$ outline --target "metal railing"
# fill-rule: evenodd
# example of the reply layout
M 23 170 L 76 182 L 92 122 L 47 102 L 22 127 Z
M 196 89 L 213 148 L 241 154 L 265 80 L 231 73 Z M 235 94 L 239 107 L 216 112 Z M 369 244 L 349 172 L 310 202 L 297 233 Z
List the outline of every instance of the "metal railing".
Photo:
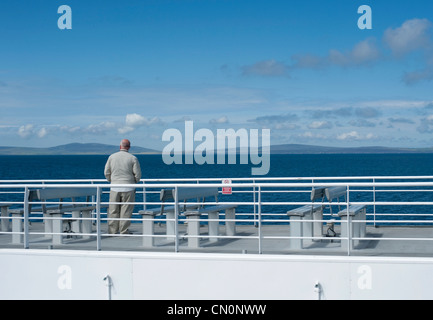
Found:
M 304 253 L 371 254 L 383 253 L 388 254 L 407 254 L 428 255 L 433 249 L 433 176 L 393 177 L 316 177 L 290 178 L 258 178 L 232 179 L 232 183 L 222 185 L 222 179 L 144 179 L 138 184 L 120 186 L 136 188 L 135 210 L 131 220 L 132 234 L 122 235 L 107 234 L 107 222 L 114 220 L 107 215 L 107 206 L 117 204 L 109 201 L 110 185 L 103 180 L 0 180 L 0 205 L 2 209 L 0 239 L 0 247 L 37 248 L 41 247 L 101 250 L 149 250 L 143 244 L 143 238 L 153 238 L 157 244 L 150 250 L 171 250 L 178 251 L 193 250 L 187 243 L 191 238 L 199 238 L 201 244 L 196 250 L 213 252 Z M 140 210 L 160 207 L 162 203 L 159 198 L 160 190 L 166 188 L 178 189 L 186 186 L 191 188 L 216 187 L 221 191 L 217 202 L 213 199 L 205 201 L 206 207 L 220 204 L 237 205 L 235 219 L 228 219 L 222 211 L 214 219 L 207 215 L 187 217 L 179 209 L 180 202 L 175 200 L 163 204 L 174 207 L 175 213 L 171 218 L 165 214 L 156 216 L 151 223 L 158 229 L 152 234 L 146 234 L 143 228 L 144 216 L 139 214 Z M 31 190 L 45 188 L 67 188 L 97 188 L 97 193 L 90 201 L 78 200 L 74 204 L 96 206 L 90 216 L 74 216 L 68 211 L 57 216 L 43 214 L 42 206 L 71 205 L 70 201 L 53 200 L 43 202 L 28 198 Z M 308 225 L 320 222 L 323 229 L 320 235 L 314 234 L 293 235 L 292 228 L 294 222 L 286 212 L 300 206 L 311 205 L 310 194 L 312 188 L 346 186 L 347 198 L 334 203 L 325 198 L 320 202 L 323 206 L 323 218 L 304 218 L 300 223 Z M 366 205 L 366 215 L 365 219 L 351 219 L 341 220 L 337 213 L 355 205 Z M 354 235 L 353 230 L 357 224 L 366 224 L 367 232 L 364 236 Z M 198 235 L 188 233 L 188 226 L 198 222 L 200 231 Z M 236 234 L 223 233 L 229 222 L 235 222 Z M 213 221 L 218 224 L 219 234 L 210 234 L 207 229 Z M 61 224 L 61 231 L 47 229 L 46 225 L 55 223 Z M 295 249 L 290 245 L 296 240 L 303 240 L 301 250 Z M 223 186 L 232 188 L 231 194 L 220 194 Z M 342 223 L 347 223 L 347 236 L 341 236 Z M 167 233 L 169 223 L 174 224 L 174 233 Z M 82 225 L 86 223 L 92 227 L 84 232 Z M 201 205 L 196 201 L 188 201 L 193 205 Z M 337 234 L 327 234 L 330 229 Z

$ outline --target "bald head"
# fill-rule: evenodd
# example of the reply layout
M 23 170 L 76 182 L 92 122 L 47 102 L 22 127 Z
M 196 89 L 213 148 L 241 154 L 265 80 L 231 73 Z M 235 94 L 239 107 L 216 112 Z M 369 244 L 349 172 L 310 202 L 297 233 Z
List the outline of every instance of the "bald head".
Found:
M 130 141 L 127 139 L 123 139 L 120 144 L 120 149 L 129 150 L 130 148 Z

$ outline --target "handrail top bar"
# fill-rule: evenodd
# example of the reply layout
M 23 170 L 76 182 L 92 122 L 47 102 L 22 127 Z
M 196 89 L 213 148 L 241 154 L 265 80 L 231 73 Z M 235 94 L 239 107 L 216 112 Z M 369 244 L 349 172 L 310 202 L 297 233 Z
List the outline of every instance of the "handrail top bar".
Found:
M 81 188 L 93 188 L 97 187 L 101 188 L 122 187 L 132 187 L 140 189 L 146 187 L 158 188 L 177 187 L 188 187 L 192 188 L 209 187 L 231 187 L 236 188 L 255 187 L 259 186 L 264 187 L 329 187 L 337 186 L 362 187 L 385 187 L 408 186 L 433 186 L 433 181 L 429 182 L 314 182 L 292 183 L 266 183 L 268 182 L 236 183 L 225 184 L 219 183 L 193 184 L 180 183 L 160 184 L 145 185 L 141 184 L 52 184 L 48 185 L 44 184 L 32 184 L 28 183 L 16 184 L 0 184 L 0 188 L 20 188 L 24 187 L 31 188 L 68 188 L 72 187 Z
M 276 181 L 281 180 L 298 181 L 313 180 L 311 181 L 330 180 L 384 180 L 407 179 L 429 179 L 433 180 L 433 176 L 428 176 L 353 176 L 313 177 L 251 177 L 229 178 L 233 181 Z M 14 180 L 0 180 L 0 183 L 37 183 L 80 182 L 87 182 L 92 183 L 96 182 L 109 184 L 106 179 L 32 179 L 28 180 L 22 179 L 16 179 Z M 221 181 L 226 178 L 168 178 L 146 179 L 140 179 L 140 184 L 148 182 L 165 182 L 186 181 L 190 182 L 205 181 Z
M 374 179 L 433 179 L 433 175 L 428 175 L 424 176 L 344 176 L 338 177 L 334 176 L 330 176 L 300 177 L 243 177 L 245 178 L 238 177 L 234 177 L 230 180 L 238 180 L 242 181 L 247 180 L 252 180 L 256 181 L 265 180 L 340 180 L 357 179 L 361 180 Z M 222 180 L 226 178 L 221 177 L 219 178 L 169 178 L 147 179 L 142 179 L 139 181 L 177 181 L 175 180 L 184 181 L 195 181 L 199 180 L 204 181 Z M 99 180 L 104 180 L 103 178 Z
M 337 177 L 332 177 L 262 177 L 240 178 L 229 178 L 233 181 L 277 181 L 281 180 L 298 181 L 305 181 L 312 180 L 310 181 L 327 180 L 391 180 L 402 179 L 406 180 L 413 179 L 431 179 L 433 182 L 433 176 L 351 176 Z M 81 182 L 96 183 L 94 182 L 109 184 L 106 179 L 32 179 L 28 180 L 22 179 L 17 179 L 15 180 L 0 180 L 0 183 L 57 183 L 61 182 L 65 183 L 70 182 Z M 221 181 L 226 178 L 160 178 L 156 179 L 140 179 L 140 184 L 148 182 L 167 182 L 186 181 L 190 182 L 205 181 Z

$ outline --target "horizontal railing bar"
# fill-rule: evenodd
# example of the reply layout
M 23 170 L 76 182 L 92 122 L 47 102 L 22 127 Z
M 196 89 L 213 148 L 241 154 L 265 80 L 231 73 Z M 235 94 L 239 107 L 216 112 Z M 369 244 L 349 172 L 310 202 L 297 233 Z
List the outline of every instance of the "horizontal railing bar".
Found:
M 326 184 L 317 182 L 287 183 L 264 182 L 232 183 L 226 184 L 218 183 L 196 184 L 175 183 L 167 184 L 153 184 L 152 187 L 167 188 L 166 186 L 199 188 L 204 187 L 228 187 L 239 188 L 256 187 L 260 185 L 262 187 L 277 187 L 281 188 L 286 187 L 323 187 L 342 186 L 369 187 L 373 186 L 378 187 L 391 187 L 414 186 L 433 186 L 433 181 L 429 182 L 421 182 L 416 182 L 331 182 Z M 24 187 L 33 188 L 40 188 L 42 184 L 26 183 L 21 184 L 0 184 L 0 188 L 20 188 Z M 72 185 L 78 188 L 93 188 L 97 187 L 102 188 L 110 188 L 114 186 L 107 184 L 86 184 L 81 183 Z M 150 187 L 148 185 L 140 184 L 116 184 L 116 187 L 133 187 L 139 189 Z M 60 183 L 53 185 L 43 185 L 44 188 L 66 188 L 72 186 L 71 184 Z

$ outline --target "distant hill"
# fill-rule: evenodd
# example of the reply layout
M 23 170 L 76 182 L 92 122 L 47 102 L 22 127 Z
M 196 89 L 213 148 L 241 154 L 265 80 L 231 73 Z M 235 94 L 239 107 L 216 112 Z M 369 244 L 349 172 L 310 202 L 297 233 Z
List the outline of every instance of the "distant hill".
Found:
M 0 147 L 0 155 L 53 155 L 92 154 L 110 154 L 119 150 L 119 146 L 102 144 L 96 143 L 72 143 L 68 144 L 62 145 L 46 148 L 18 147 Z M 157 154 L 161 152 L 155 150 L 141 147 L 137 146 L 132 146 L 130 150 L 131 154 Z
M 271 154 L 337 154 L 360 153 L 366 154 L 368 153 L 372 154 L 395 153 L 433 153 L 433 148 L 405 148 L 383 147 L 379 146 L 357 147 L 340 147 L 318 146 L 311 145 L 293 144 L 284 144 L 278 145 L 271 146 Z

